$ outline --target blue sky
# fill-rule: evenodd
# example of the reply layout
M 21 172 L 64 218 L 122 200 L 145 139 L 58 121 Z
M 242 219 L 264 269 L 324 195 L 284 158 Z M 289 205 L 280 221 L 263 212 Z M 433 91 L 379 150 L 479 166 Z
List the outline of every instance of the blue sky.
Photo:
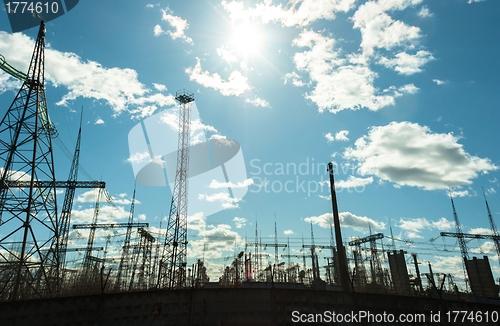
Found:
M 239 142 L 247 176 L 231 186 L 248 191 L 243 197 L 219 195 L 213 186 L 204 193 L 191 194 L 195 200 L 220 206 L 219 212 L 209 215 L 203 209 L 189 212 L 189 259 L 204 256 L 211 265 L 212 276 L 218 277 L 226 258 L 244 249 L 244 240 L 255 242 L 255 222 L 263 242 L 274 242 L 274 224 L 276 220 L 279 243 L 292 243 L 291 253 L 299 253 L 303 236 L 308 244 L 312 222 L 316 244 L 329 244 L 331 207 L 325 166 L 330 160 L 337 164 L 336 180 L 344 241 L 368 235 L 370 230 L 388 235 L 391 224 L 398 249 L 418 253 L 421 262 L 432 261 L 436 272 L 462 275 L 457 241 L 450 238 L 428 242 L 442 231 L 455 232 L 449 194 L 450 186 L 464 233 L 490 233 L 481 187 L 485 189 L 497 226 L 500 212 L 498 134 L 500 87 L 498 1 L 461 0 L 439 1 L 414 0 L 244 1 L 102 1 L 83 1 L 65 15 L 47 24 L 46 76 L 49 111 L 65 146 L 74 151 L 81 106 L 85 109 L 80 163 L 92 178 L 105 180 L 109 192 L 115 199 L 114 207 L 104 205 L 99 222 L 126 222 L 134 185 L 134 154 L 129 151 L 129 132 L 149 116 L 164 117 L 165 126 L 174 123 L 175 91 L 186 88 L 194 93 L 199 117 L 195 129 L 207 138 Z M 0 11 L 0 53 L 14 66 L 26 72 L 37 28 L 12 35 L 5 10 Z M 135 220 L 149 222 L 151 231 L 157 233 L 161 218 L 169 213 L 170 188 L 138 185 Z M 94 193 L 79 191 L 75 203 L 74 222 L 85 222 L 91 219 Z M 470 251 L 477 256 L 488 255 L 497 278 L 500 273 L 493 243 L 475 240 L 468 243 Z M 2 72 L 0 76 L 0 106 L 8 108 L 20 83 Z M 70 160 L 55 146 L 56 178 L 64 180 L 69 172 Z M 111 241 L 110 255 L 118 255 L 122 229 Z M 85 243 L 74 233 L 72 246 Z M 167 135 L 168 145 L 176 147 L 175 139 Z M 109 231 L 98 232 L 102 244 Z M 391 245 L 390 239 L 384 239 L 384 247 Z

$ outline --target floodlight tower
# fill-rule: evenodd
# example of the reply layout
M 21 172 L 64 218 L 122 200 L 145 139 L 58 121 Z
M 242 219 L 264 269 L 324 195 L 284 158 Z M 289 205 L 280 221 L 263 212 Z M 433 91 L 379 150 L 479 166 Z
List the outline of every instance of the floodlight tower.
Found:
M 178 288 L 182 288 L 186 286 L 186 268 L 187 236 L 188 184 L 190 133 L 190 103 L 194 101 L 194 94 L 185 90 L 181 90 L 176 93 L 175 99 L 179 104 L 179 125 L 178 144 L 176 173 L 169 215 L 163 256 L 160 263 L 157 287 Z
M 44 81 L 44 53 L 45 25 L 42 20 L 26 78 L 11 105 L 0 123 L 0 235 L 0 261 L 4 281 L 2 295 L 10 300 L 16 300 L 48 296 L 57 291 L 60 263 L 59 225 L 57 216 L 56 187 L 52 146 L 52 139 L 55 135 L 55 129 L 49 119 L 47 110 Z

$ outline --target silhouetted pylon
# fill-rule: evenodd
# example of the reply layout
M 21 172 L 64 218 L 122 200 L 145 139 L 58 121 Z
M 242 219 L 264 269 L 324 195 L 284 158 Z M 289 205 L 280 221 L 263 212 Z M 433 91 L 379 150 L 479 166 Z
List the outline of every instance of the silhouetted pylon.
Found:
M 52 148 L 52 138 L 55 134 L 55 129 L 50 121 L 47 109 L 44 82 L 44 45 L 45 27 L 42 21 L 38 34 L 27 76 L 13 102 L 0 123 L 0 277 L 2 290 L 0 294 L 4 299 L 15 300 L 48 296 L 56 292 L 59 278 L 60 257 L 54 164 Z

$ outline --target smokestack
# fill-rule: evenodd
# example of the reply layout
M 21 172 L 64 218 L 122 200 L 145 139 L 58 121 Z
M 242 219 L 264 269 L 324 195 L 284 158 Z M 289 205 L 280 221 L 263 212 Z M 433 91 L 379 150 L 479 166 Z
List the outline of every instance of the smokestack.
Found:
M 330 177 L 330 181 L 331 195 L 333 214 L 334 223 L 334 227 L 336 242 L 337 251 L 339 255 L 338 260 L 339 265 L 338 267 L 339 271 L 340 283 L 343 291 L 349 292 L 352 291 L 351 283 L 349 277 L 347 259 L 345 249 L 343 245 L 340 224 L 336 195 L 334 181 L 333 163 L 329 162 L 328 165 L 328 169 Z

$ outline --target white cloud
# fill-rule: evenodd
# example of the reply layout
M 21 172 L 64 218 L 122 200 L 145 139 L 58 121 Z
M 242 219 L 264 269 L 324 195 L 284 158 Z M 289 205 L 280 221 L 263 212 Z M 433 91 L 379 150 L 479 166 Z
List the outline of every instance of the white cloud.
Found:
M 398 87 L 392 86 L 381 91 L 373 85 L 378 75 L 370 69 L 370 61 L 376 53 L 376 49 L 392 50 L 396 47 L 404 48 L 392 58 L 384 52 L 385 58 L 380 59 L 380 55 L 376 56 L 381 63 L 403 74 L 412 74 L 421 71 L 424 64 L 433 58 L 429 52 L 422 50 L 412 53 L 408 51 L 416 49 L 421 36 L 419 27 L 410 26 L 389 16 L 390 12 L 418 5 L 423 0 L 382 0 L 378 1 L 368 1 L 359 6 L 352 18 L 355 27 L 361 31 L 362 37 L 361 47 L 362 53 L 341 54 L 341 49 L 334 49 L 335 40 L 310 30 L 303 30 L 298 37 L 293 40 L 293 45 L 310 49 L 294 54 L 294 62 L 297 70 L 308 74 L 310 81 L 305 83 L 296 71 L 284 75 L 285 85 L 289 80 L 295 86 L 311 85 L 315 88 L 304 96 L 316 104 L 320 112 L 327 110 L 334 113 L 347 109 L 367 108 L 371 110 L 378 110 L 386 106 L 395 105 L 395 99 L 406 93 L 413 94 L 418 88 Z M 251 7 L 246 7 L 242 1 L 223 1 L 222 5 L 233 21 L 259 21 L 263 23 L 280 22 L 285 26 L 306 26 L 320 19 L 335 19 L 335 12 L 347 12 L 355 7 L 356 0 L 343 0 L 317 1 L 311 0 L 291 1 L 286 5 L 280 4 L 274 5 L 270 0 L 266 0 Z M 224 56 L 220 49 L 219 55 Z
M 243 228 L 246 224 L 247 220 L 245 218 L 235 217 L 234 216 L 233 221 L 235 224 L 236 228 L 239 228 L 237 229 Z
M 445 217 L 441 217 L 438 221 L 432 221 L 431 223 L 433 227 L 441 231 L 445 231 L 453 229 L 455 226 L 454 222 L 446 219 Z
M 156 83 L 153 83 L 154 88 L 159 91 L 162 92 L 167 90 L 167 87 L 165 85 Z
M 442 85 L 447 83 L 448 82 L 437 79 L 433 79 L 432 81 L 436 83 L 438 85 Z
M 402 92 L 403 93 L 414 94 L 418 92 L 419 89 L 413 84 L 408 84 L 401 87 L 400 87 L 398 91 L 401 92 L 401 93 L 395 93 L 401 95 Z
M 190 241 L 191 248 L 188 248 L 192 252 L 188 252 L 189 256 L 194 257 L 200 257 L 204 256 L 206 259 L 215 258 L 222 258 L 224 252 L 233 252 L 235 246 L 241 245 L 243 241 L 239 234 L 231 229 L 231 226 L 226 224 L 218 224 L 217 226 L 209 225 L 200 230 L 197 236 L 201 238 L 200 240 L 196 240 Z
M 349 132 L 348 130 L 342 130 L 338 132 L 337 132 L 335 136 L 335 139 L 341 141 L 347 141 L 350 139 L 346 136 L 350 133 Z
M 112 196 L 114 206 L 115 205 L 131 205 L 132 203 L 132 199 L 126 198 L 127 196 L 127 194 L 119 194 L 118 197 Z M 142 203 L 139 200 L 135 199 L 134 202 L 135 205 L 138 205 Z
M 373 183 L 373 179 L 372 177 L 364 178 L 360 178 L 352 176 L 349 176 L 348 180 L 341 180 L 335 181 L 335 187 L 338 189 L 348 188 L 346 189 L 353 188 L 360 189 L 365 187 L 367 185 Z
M 191 139 L 191 144 L 197 144 L 205 141 L 206 137 L 205 132 L 211 132 L 215 133 L 219 132 L 212 126 L 203 124 L 200 119 L 195 119 L 191 121 L 190 131 Z
M 189 230 L 202 231 L 206 229 L 206 219 L 203 213 L 199 212 L 192 215 L 188 215 L 187 220 L 188 224 L 188 228 Z
M 442 256 L 434 256 L 432 267 L 434 270 L 439 271 L 443 273 L 454 275 L 454 281 L 458 283 L 457 281 L 458 279 L 463 280 L 463 258 L 459 255 L 450 257 Z M 466 290 L 464 289 L 460 289 L 461 291 Z
M 485 0 L 468 0 L 468 4 L 482 2 L 487 1 Z
M 452 191 L 448 194 L 452 197 L 465 197 L 469 195 L 469 194 L 468 190 L 464 190 L 460 191 Z
M 335 138 L 331 133 L 327 133 L 325 136 L 325 138 L 326 138 L 328 142 L 332 142 L 336 139 Z
M 483 243 L 477 248 L 471 248 L 470 251 L 472 253 L 484 255 L 492 252 L 495 250 L 495 245 L 493 242 L 489 241 Z
M 380 179 L 390 181 L 400 186 L 404 185 L 421 187 L 427 190 L 444 189 L 472 183 L 472 179 L 476 178 L 479 173 L 486 173 L 497 169 L 490 159 L 473 156 L 466 152 L 453 134 L 444 134 L 432 133 L 428 127 L 408 122 L 393 122 L 386 126 L 372 127 L 368 135 L 360 138 L 355 143 L 355 147 L 345 149 L 344 157 L 358 162 L 358 170 L 361 175 L 377 175 Z
M 417 54 L 412 55 L 405 52 L 400 52 L 395 55 L 395 58 L 391 59 L 383 57 L 378 62 L 388 68 L 392 68 L 399 73 L 405 75 L 411 75 L 422 71 L 421 66 L 434 59 L 434 58 L 430 52 L 421 50 L 416 53 Z
M 218 260 L 229 254 L 234 252 L 235 246 L 243 246 L 244 242 L 240 235 L 236 232 L 232 230 L 230 225 L 225 224 L 211 225 L 207 225 L 206 218 L 202 212 L 188 216 L 188 229 L 197 232 L 197 234 L 190 234 L 188 253 L 188 257 L 203 257 L 207 268 L 207 272 L 211 278 L 217 279 L 220 275 L 220 271 L 224 266 L 219 263 Z
M 9 90 L 13 91 L 20 88 L 22 84 L 19 80 L 15 79 L 6 73 L 2 71 L 0 71 L 0 94 L 1 94 Z
M 131 155 L 127 160 L 129 163 L 133 164 L 137 164 L 151 160 L 150 159 L 150 153 L 145 151 L 146 152 L 138 152 Z M 160 158 L 159 156 L 158 158 Z
M 245 102 L 248 103 L 253 104 L 251 105 L 257 106 L 269 108 L 271 107 L 268 101 L 265 100 L 257 97 L 256 97 L 252 99 L 246 99 Z
M 391 88 L 381 93 L 373 85 L 377 74 L 371 70 L 361 58 L 354 55 L 347 58 L 340 58 L 339 53 L 334 50 L 335 40 L 310 30 L 301 33 L 292 43 L 297 46 L 310 48 L 306 51 L 294 54 L 294 62 L 298 70 L 308 73 L 311 80 L 315 85 L 313 91 L 305 96 L 317 104 L 320 112 L 327 110 L 334 113 L 347 109 L 354 109 L 367 108 L 375 111 L 395 103 L 395 97 L 403 95 L 395 92 Z
M 419 17 L 423 18 L 432 17 L 433 15 L 433 13 L 431 13 L 427 6 L 423 6 L 420 10 L 418 14 Z
M 212 135 L 211 135 L 209 139 L 212 140 L 227 140 L 227 137 L 219 134 L 214 134 Z
M 348 212 L 339 212 L 339 217 L 342 227 L 350 227 L 357 230 L 367 230 L 371 227 L 372 231 L 373 230 L 385 229 L 385 223 L 376 221 L 372 219 L 365 216 L 358 216 L 352 213 Z M 321 227 L 329 229 L 331 225 L 333 226 L 333 213 L 326 213 L 321 215 L 304 218 L 304 222 L 312 223 Z
M 124 220 L 128 219 L 129 212 L 125 210 L 123 206 L 116 206 L 102 205 L 99 208 L 98 223 L 104 223 L 108 224 L 113 223 L 120 223 Z M 94 208 L 89 208 L 85 209 L 72 209 L 72 223 L 91 223 L 94 215 Z
M 360 29 L 362 36 L 361 46 L 365 55 L 369 56 L 373 55 L 376 48 L 390 50 L 397 46 L 412 46 L 421 36 L 419 27 L 414 26 L 410 26 L 389 16 L 388 12 L 398 10 L 403 10 L 410 6 L 414 6 L 422 2 L 422 0 L 381 0 L 377 1 L 369 1 L 359 6 L 352 18 L 354 24 L 354 28 Z
M 197 119 L 191 119 L 190 130 L 190 141 L 192 145 L 197 144 L 203 142 L 205 139 L 205 132 L 211 132 L 215 133 L 219 132 L 212 126 L 203 124 L 199 118 Z M 160 121 L 170 127 L 172 131 L 178 132 L 179 124 L 179 112 L 178 108 L 171 108 L 173 109 L 163 111 L 160 117 Z
M 172 15 L 172 10 L 168 9 L 162 9 L 162 20 L 167 22 L 170 26 L 174 28 L 173 30 L 164 31 L 160 25 L 156 25 L 154 28 L 154 35 L 158 37 L 162 34 L 166 34 L 170 36 L 173 40 L 180 39 L 189 44 L 193 44 L 193 40 L 185 35 L 185 30 L 188 29 L 189 25 L 186 20 L 182 19 L 181 17 Z
M 336 140 L 339 141 L 347 141 L 350 139 L 346 136 L 350 133 L 349 132 L 348 130 L 341 130 L 335 134 L 335 136 L 330 133 L 327 133 L 325 136 L 328 142 L 332 142 Z
M 468 233 L 472 234 L 485 235 L 491 235 L 492 233 L 493 232 L 489 229 L 485 228 L 471 228 Z
M 97 125 L 104 125 L 105 123 L 103 119 L 100 118 L 96 120 L 95 123 Z
M 297 87 L 301 87 L 305 85 L 303 81 L 301 80 L 299 75 L 295 72 L 291 72 L 284 75 L 284 84 L 287 84 L 288 80 L 291 80 L 293 85 Z
M 220 182 L 216 180 L 212 180 L 208 187 L 213 189 L 230 188 L 244 188 L 249 186 L 253 184 L 254 180 L 250 178 L 235 184 L 231 182 Z
M 169 126 L 172 130 L 178 132 L 179 128 L 179 120 L 178 109 L 175 108 L 171 110 L 166 110 L 162 113 L 161 114 L 160 121 L 165 124 Z
M 217 48 L 217 54 L 225 61 L 229 63 L 237 62 L 238 60 L 237 58 L 231 50 L 226 48 L 225 46 L 221 46 L 223 47 Z
M 405 236 L 411 239 L 419 239 L 423 238 L 420 234 L 421 231 L 426 230 L 437 229 L 441 231 L 446 231 L 451 230 L 454 226 L 454 222 L 443 217 L 436 221 L 430 221 L 425 218 L 400 218 L 398 226 L 405 231 Z
M 97 199 L 98 191 L 97 189 L 91 189 L 93 190 L 89 190 L 83 193 L 78 195 L 75 199 L 76 202 L 85 203 L 95 203 L 96 199 Z
M 155 36 L 157 37 L 165 33 L 165 30 L 164 32 L 162 28 L 158 23 L 156 26 L 155 24 L 154 30 L 154 32 L 153 30 Z
M 431 226 L 431 223 L 425 218 L 404 219 L 402 219 L 404 218 L 400 219 L 400 223 L 398 226 L 402 229 L 409 231 L 418 231 L 422 229 L 427 228 Z
M 107 102 L 112 108 L 116 116 L 127 110 L 135 109 L 138 113 L 144 105 L 156 105 L 163 107 L 175 104 L 173 97 L 161 94 L 150 94 L 151 90 L 138 81 L 138 75 L 135 70 L 126 68 L 106 68 L 97 62 L 89 60 L 84 61 L 74 53 L 57 51 L 47 46 L 45 51 L 46 57 L 46 80 L 56 86 L 63 85 L 69 90 L 56 105 L 65 105 L 79 97 L 90 98 Z M 10 34 L 0 31 L 0 51 L 13 66 L 22 71 L 27 71 L 34 45 L 34 40 L 21 33 Z M 0 83 L 0 91 L 6 87 L 10 87 L 9 84 Z M 0 73 L 0 80 L 4 78 Z
M 31 176 L 27 172 L 21 171 L 9 170 L 7 174 L 7 178 L 8 180 L 23 181 L 29 181 L 31 180 Z M 2 167 L 0 167 L 0 174 L 3 174 L 4 168 Z
M 229 13 L 232 20 L 246 21 L 251 20 L 259 20 L 264 23 L 275 22 L 281 22 L 283 26 L 306 26 L 318 20 L 322 19 L 331 20 L 335 18 L 335 12 L 346 12 L 353 8 L 356 0 L 326 0 L 322 1 L 312 0 L 307 0 L 297 1 L 291 0 L 285 7 L 281 4 L 273 5 L 271 1 L 266 0 L 261 3 L 256 4 L 254 8 L 247 8 L 246 10 L 243 2 L 222 0 L 222 7 Z
M 222 207 L 225 209 L 230 209 L 239 208 L 238 203 L 243 199 L 239 198 L 231 198 L 229 194 L 226 192 L 219 192 L 221 193 L 216 193 L 211 195 L 203 194 L 199 194 L 198 197 L 199 200 L 204 200 L 210 202 L 221 202 Z
M 294 234 L 293 230 L 285 230 L 282 232 L 286 235 L 293 235 Z
M 238 96 L 244 93 L 245 91 L 250 89 L 251 87 L 248 82 L 247 77 L 243 76 L 239 71 L 233 70 L 229 76 L 227 81 L 223 80 L 221 76 L 217 73 L 211 74 L 207 71 L 203 71 L 201 65 L 200 60 L 201 59 L 197 58 L 197 62 L 194 68 L 188 68 L 184 71 L 189 75 L 190 79 L 205 87 L 213 88 L 218 91 L 225 96 Z

